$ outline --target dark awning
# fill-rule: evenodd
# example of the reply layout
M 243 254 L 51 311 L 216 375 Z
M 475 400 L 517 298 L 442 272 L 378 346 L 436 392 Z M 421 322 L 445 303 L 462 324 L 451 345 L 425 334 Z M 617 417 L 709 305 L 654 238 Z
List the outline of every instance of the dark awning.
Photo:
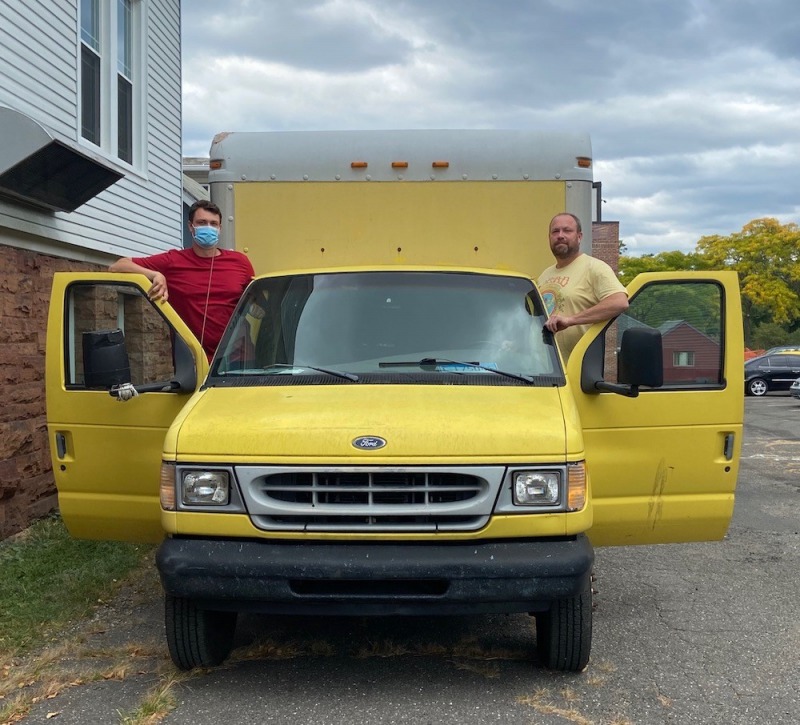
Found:
M 10 108 L 0 106 L 0 195 L 55 211 L 71 212 L 120 179 L 123 174 L 109 166 L 102 158 L 66 139 L 60 138 L 52 131 L 28 116 Z

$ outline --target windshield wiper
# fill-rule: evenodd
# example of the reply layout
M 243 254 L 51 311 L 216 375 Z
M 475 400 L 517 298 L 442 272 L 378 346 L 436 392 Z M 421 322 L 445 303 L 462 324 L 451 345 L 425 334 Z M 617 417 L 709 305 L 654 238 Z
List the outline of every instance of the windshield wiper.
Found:
M 500 370 L 477 362 L 458 361 L 446 358 L 425 358 L 415 361 L 392 361 L 379 363 L 379 368 L 389 367 L 414 366 L 418 366 L 423 369 L 430 368 L 434 369 L 440 365 L 456 365 L 484 370 L 501 376 L 522 381 L 528 383 L 533 383 L 534 381 L 532 377 Z M 442 372 L 460 372 L 443 370 Z
M 266 366 L 263 370 L 268 371 L 277 368 L 286 370 L 297 369 L 308 369 L 335 377 L 348 380 L 356 383 L 360 379 L 356 374 L 352 373 L 314 366 L 299 364 L 276 364 Z

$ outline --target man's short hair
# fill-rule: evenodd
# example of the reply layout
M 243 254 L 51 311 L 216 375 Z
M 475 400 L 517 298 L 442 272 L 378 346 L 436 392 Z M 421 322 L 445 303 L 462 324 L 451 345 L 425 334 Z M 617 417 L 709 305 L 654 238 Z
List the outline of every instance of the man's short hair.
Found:
M 550 222 L 550 226 L 552 226 L 552 221 L 558 216 L 569 216 L 575 221 L 576 225 L 577 232 L 582 233 L 582 227 L 580 219 L 574 214 L 569 212 L 560 212 L 552 217 Z
M 192 223 L 197 210 L 202 209 L 218 216 L 221 222 L 222 219 L 222 212 L 216 204 L 206 199 L 202 199 L 195 202 L 190 208 L 188 214 L 188 221 Z

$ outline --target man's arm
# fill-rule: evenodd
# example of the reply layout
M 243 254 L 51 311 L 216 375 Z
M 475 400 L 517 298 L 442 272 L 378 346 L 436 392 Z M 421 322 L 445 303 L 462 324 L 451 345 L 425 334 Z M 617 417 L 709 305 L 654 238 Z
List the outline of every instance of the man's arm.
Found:
M 595 305 L 573 315 L 552 314 L 544 325 L 549 331 L 556 332 L 577 325 L 582 325 L 609 320 L 628 309 L 629 305 L 626 292 L 616 292 L 606 297 Z
M 147 295 L 152 300 L 168 300 L 168 291 L 166 279 L 162 273 L 144 267 L 132 261 L 132 258 L 121 258 L 109 266 L 108 271 L 118 273 L 138 273 L 144 275 L 153 283 Z

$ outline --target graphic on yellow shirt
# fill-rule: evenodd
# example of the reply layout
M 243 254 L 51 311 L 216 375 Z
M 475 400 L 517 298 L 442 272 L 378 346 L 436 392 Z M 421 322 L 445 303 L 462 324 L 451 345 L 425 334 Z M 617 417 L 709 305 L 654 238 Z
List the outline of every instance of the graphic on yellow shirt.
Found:
M 558 297 L 556 292 L 548 290 L 541 290 L 543 302 L 548 315 L 552 315 L 558 307 Z

